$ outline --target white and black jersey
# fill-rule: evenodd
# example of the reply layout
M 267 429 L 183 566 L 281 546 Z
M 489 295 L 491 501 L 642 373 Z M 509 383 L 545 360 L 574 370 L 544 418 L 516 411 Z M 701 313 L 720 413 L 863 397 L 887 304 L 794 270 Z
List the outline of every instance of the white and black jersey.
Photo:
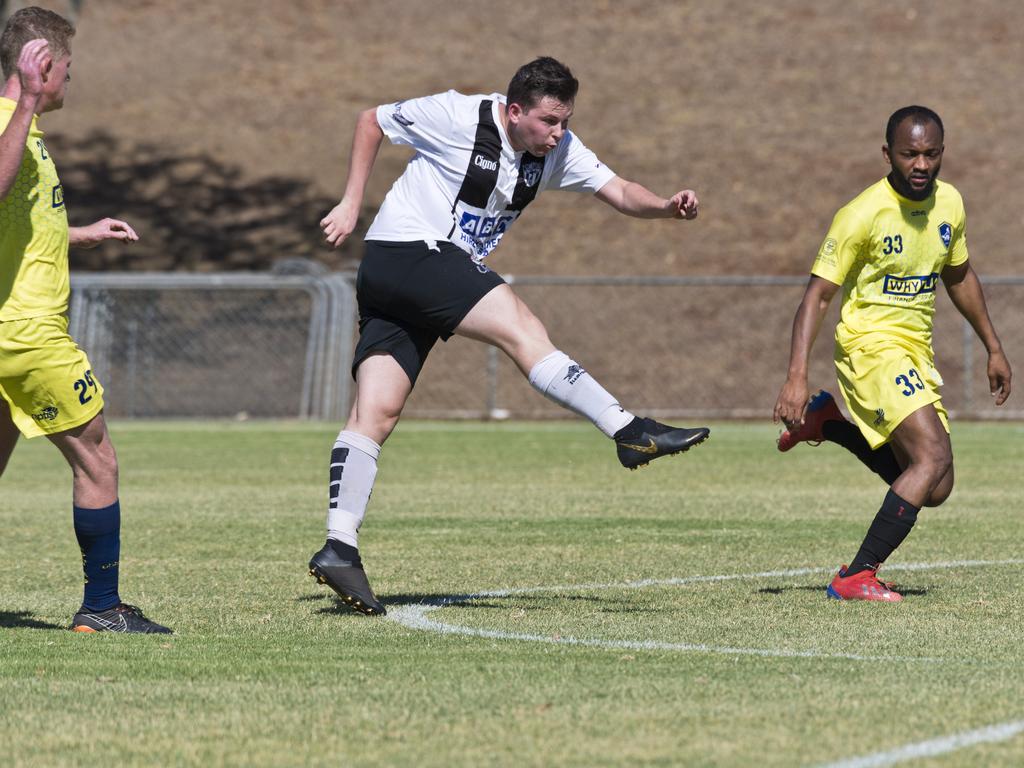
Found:
M 545 158 L 513 150 L 502 124 L 498 105 L 506 100 L 501 94 L 467 96 L 451 90 L 444 93 L 381 106 L 376 110 L 377 123 L 392 143 L 409 145 L 417 151 L 404 172 L 394 183 L 367 234 L 366 240 L 399 242 L 422 241 L 450 241 L 480 263 L 497 246 L 507 230 L 539 192 L 549 188 L 594 193 L 616 176 L 569 130 Z

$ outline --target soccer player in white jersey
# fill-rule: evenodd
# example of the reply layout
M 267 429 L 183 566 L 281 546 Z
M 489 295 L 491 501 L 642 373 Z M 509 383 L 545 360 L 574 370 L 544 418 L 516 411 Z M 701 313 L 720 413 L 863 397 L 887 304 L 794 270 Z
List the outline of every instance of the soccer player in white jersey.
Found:
M 1012 372 L 989 316 L 981 285 L 968 260 L 963 202 L 955 187 L 937 180 L 944 148 L 944 129 L 939 115 L 923 106 L 909 106 L 896 111 L 888 121 L 883 155 L 892 168 L 888 176 L 872 185 L 838 212 L 816 258 L 805 294 L 794 321 L 789 371 L 773 414 L 788 427 L 779 440 L 778 449 L 787 451 L 800 442 L 832 441 L 848 449 L 891 487 L 851 563 L 841 567 L 826 591 L 830 598 L 896 602 L 903 597 L 875 575 L 879 567 L 910 533 L 921 507 L 942 505 L 953 488 L 953 461 L 947 416 L 940 395 L 941 378 L 935 369 L 931 343 L 936 285 L 940 277 L 957 310 L 970 322 L 989 353 L 987 373 L 995 404 L 1002 405 L 1010 394 Z M 821 391 L 808 401 L 807 364 L 810 350 L 828 306 L 841 284 L 844 288 L 841 319 L 835 334 L 835 363 L 841 391 L 854 421 L 846 421 L 829 392 Z
M 558 189 L 592 194 L 621 213 L 641 218 L 694 219 L 698 212 L 698 198 L 690 189 L 665 198 L 615 175 L 568 129 L 578 85 L 567 66 L 545 56 L 520 67 L 505 94 L 466 96 L 453 91 L 366 110 L 357 119 L 344 198 L 320 223 L 328 242 L 337 247 L 354 231 L 367 180 L 384 137 L 417 150 L 401 177 L 393 185 L 368 232 L 356 283 L 361 332 L 352 367 L 357 391 L 348 422 L 338 436 L 331 455 L 327 543 L 310 561 L 310 574 L 336 591 L 347 604 L 366 615 L 386 612 L 371 590 L 359 557 L 357 537 L 376 474 L 379 451 L 396 424 L 428 353 L 435 341 L 456 334 L 491 344 L 505 352 L 540 393 L 589 420 L 616 444 L 619 461 L 632 470 L 657 457 L 681 452 L 708 438 L 708 428 L 674 428 L 629 413 L 575 361 L 554 346 L 541 322 L 484 260 L 541 190 Z

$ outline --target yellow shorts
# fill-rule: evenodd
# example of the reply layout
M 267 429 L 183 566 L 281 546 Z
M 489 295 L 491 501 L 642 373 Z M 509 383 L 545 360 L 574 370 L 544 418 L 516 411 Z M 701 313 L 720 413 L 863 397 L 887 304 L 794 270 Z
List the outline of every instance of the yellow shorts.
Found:
M 92 372 L 88 358 L 68 334 L 68 318 L 62 314 L 28 319 L 0 322 L 0 395 L 8 403 L 14 423 L 27 438 L 57 433 L 85 424 L 103 409 L 103 388 Z
M 836 346 L 834 359 L 842 395 L 854 420 L 872 448 L 876 449 L 890 440 L 893 430 L 913 412 L 923 407 L 933 404 L 948 434 L 949 428 L 947 413 L 941 402 L 940 388 L 943 382 L 935 367 L 929 350 L 895 342 L 886 342 L 848 351 Z

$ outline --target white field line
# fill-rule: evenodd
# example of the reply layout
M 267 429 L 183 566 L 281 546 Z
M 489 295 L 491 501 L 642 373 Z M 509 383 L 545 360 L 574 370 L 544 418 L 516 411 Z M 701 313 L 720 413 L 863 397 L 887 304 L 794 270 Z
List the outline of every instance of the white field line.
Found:
M 1006 741 L 1024 732 L 1024 719 L 985 727 L 931 740 L 908 744 L 900 748 L 842 760 L 820 766 L 820 768 L 883 768 L 912 760 L 943 755 L 984 743 L 996 743 Z
M 485 598 L 500 598 L 545 592 L 591 591 L 613 589 L 637 589 L 654 586 L 679 586 L 689 584 L 772 578 L 787 578 L 818 573 L 831 573 L 831 567 L 808 567 L 794 569 L 723 575 L 702 575 L 664 579 L 649 579 L 620 583 L 567 585 L 487 591 L 471 594 L 440 597 L 418 604 L 407 604 L 389 608 L 387 618 L 409 628 L 443 634 L 566 645 L 635 650 L 662 650 L 770 657 L 829 658 L 863 661 L 896 661 L 941 662 L 941 658 L 917 657 L 871 656 L 845 653 L 833 653 L 814 650 L 798 651 L 783 649 L 734 647 L 702 644 L 581 638 L 520 633 L 469 627 L 445 623 L 429 618 L 428 614 L 440 608 L 454 606 Z M 1024 564 L 1024 559 L 969 560 L 927 563 L 894 564 L 886 567 L 886 571 L 901 570 L 909 571 L 950 569 Z

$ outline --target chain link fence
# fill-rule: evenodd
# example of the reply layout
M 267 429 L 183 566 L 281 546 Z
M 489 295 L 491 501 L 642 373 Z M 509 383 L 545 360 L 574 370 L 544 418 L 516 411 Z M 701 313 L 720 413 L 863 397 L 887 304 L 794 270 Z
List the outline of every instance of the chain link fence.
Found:
M 792 321 L 807 282 L 807 277 L 749 276 L 615 278 L 505 277 L 546 326 L 553 343 L 577 360 L 630 410 L 656 416 L 698 419 L 769 418 L 787 370 Z M 564 417 L 565 412 L 538 395 L 509 360 L 493 349 L 467 339 L 455 338 L 434 349 L 404 413 L 415 417 L 522 418 Z M 985 349 L 941 289 L 938 293 L 934 340 L 937 366 L 945 381 L 943 401 L 955 416 L 973 418 L 1024 418 L 1024 398 L 1019 394 L 998 410 L 989 397 Z M 990 311 L 1011 362 L 1024 371 L 1024 277 L 982 278 Z M 837 390 L 832 360 L 833 332 L 839 316 L 839 297 L 835 298 L 816 342 L 809 370 L 809 387 Z
M 108 393 L 108 413 L 124 417 L 281 417 L 344 420 L 351 396 L 350 362 L 357 330 L 353 274 L 258 275 L 254 274 L 185 275 L 175 274 L 74 274 L 71 331 L 84 347 Z M 505 277 L 545 324 L 555 345 L 574 357 L 630 410 L 656 416 L 694 419 L 769 418 L 786 371 L 792 320 L 807 280 L 803 277 L 757 276 L 683 277 Z M 456 337 L 435 347 L 405 410 L 405 416 L 424 418 L 565 418 L 565 412 L 536 393 L 508 358 L 484 344 Z M 996 410 L 988 393 L 985 350 L 942 290 L 938 292 L 934 342 L 938 367 L 945 380 L 944 401 L 954 415 L 973 418 L 1024 418 L 1024 398 L 1019 394 Z M 1011 362 L 1024 367 L 1024 276 L 983 279 L 990 310 Z M 834 301 L 814 349 L 809 376 L 810 387 L 837 388 L 832 363 L 832 333 L 838 317 L 839 299 Z
M 85 350 L 107 393 L 107 412 L 112 416 L 158 418 L 171 417 L 275 417 L 341 419 L 352 393 L 348 369 L 355 332 L 355 298 L 351 283 L 338 275 L 284 275 L 229 273 L 216 275 L 143 273 L 139 274 L 77 274 L 72 277 L 71 332 Z

